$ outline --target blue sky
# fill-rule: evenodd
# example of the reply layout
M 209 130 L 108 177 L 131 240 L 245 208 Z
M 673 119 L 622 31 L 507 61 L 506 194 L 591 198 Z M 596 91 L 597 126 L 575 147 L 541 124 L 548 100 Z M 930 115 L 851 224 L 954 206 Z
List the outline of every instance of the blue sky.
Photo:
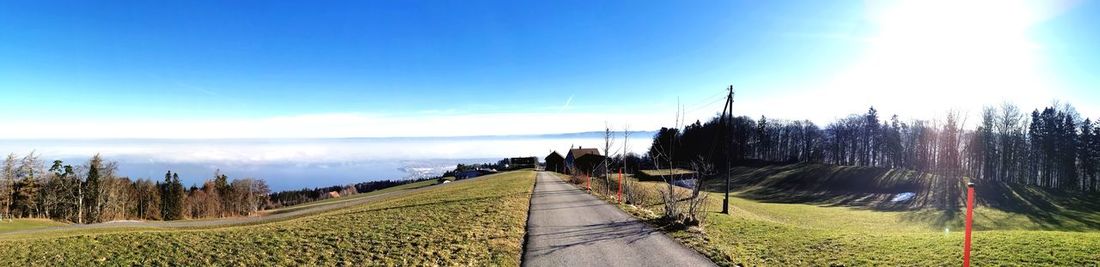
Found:
M 1057 99 L 1074 104 L 1085 115 L 1100 116 L 1099 70 L 1100 4 L 1094 1 L 798 1 L 533 1 L 264 1 L 157 1 L 77 2 L 23 1 L 0 3 L 0 119 L 9 123 L 4 138 L 192 137 L 285 137 L 430 136 L 545 133 L 597 130 L 606 124 L 644 131 L 671 124 L 678 100 L 692 120 L 721 111 L 721 89 L 732 83 L 738 90 L 738 114 L 824 121 L 875 106 L 884 112 L 931 119 L 952 108 L 976 114 L 982 106 L 1010 100 L 1029 110 Z

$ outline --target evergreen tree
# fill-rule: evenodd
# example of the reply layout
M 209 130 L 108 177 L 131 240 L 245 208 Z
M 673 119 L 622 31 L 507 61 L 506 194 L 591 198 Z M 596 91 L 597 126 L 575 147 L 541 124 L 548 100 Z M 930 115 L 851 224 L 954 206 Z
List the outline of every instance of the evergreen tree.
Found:
M 217 194 L 220 201 L 219 205 L 220 205 L 222 213 L 221 216 L 226 216 L 231 213 L 233 202 L 232 198 L 233 189 L 230 185 L 227 175 L 220 173 L 220 169 L 215 172 L 214 183 L 215 191 Z
M 163 211 L 162 218 L 165 220 L 178 220 L 183 218 L 183 206 L 184 188 L 179 180 L 178 173 L 173 173 L 170 171 L 165 174 L 165 180 L 161 187 L 162 187 L 161 200 Z
M 881 141 L 881 137 L 879 133 L 880 127 L 877 110 L 872 105 L 868 111 L 864 118 L 862 134 L 861 138 L 862 140 L 863 153 L 861 155 L 861 164 L 865 166 L 878 166 L 877 161 L 878 159 Z
M 764 159 L 768 158 L 770 151 L 771 143 L 771 139 L 769 135 L 768 130 L 769 123 L 766 117 L 762 116 L 761 117 L 757 124 L 756 133 L 757 158 Z
M 996 138 L 994 133 L 995 115 L 995 111 L 993 107 L 988 107 L 983 110 L 981 126 L 977 130 L 978 133 L 976 137 L 980 140 L 977 142 L 980 158 L 978 158 L 981 170 L 975 178 L 980 178 L 988 180 L 993 180 L 997 179 L 996 174 L 997 163 L 999 158 L 999 152 L 996 146 Z
M 173 173 L 171 183 L 172 197 L 171 201 L 173 201 L 172 210 L 170 210 L 170 215 L 172 215 L 169 220 L 176 220 L 183 219 L 184 209 L 183 202 L 186 192 L 179 178 L 178 173 Z
M 671 153 L 675 145 L 676 161 L 671 165 L 684 165 L 687 160 L 708 159 L 713 166 L 722 166 L 723 153 L 733 152 L 733 164 L 741 164 L 744 157 L 767 162 L 807 162 L 854 166 L 867 166 L 904 169 L 937 174 L 934 190 L 958 195 L 965 178 L 1077 190 L 1100 190 L 1100 123 L 1090 120 L 1079 121 L 1075 111 L 1067 105 L 1056 105 L 1032 110 L 1030 119 L 1015 106 L 1005 103 L 998 108 L 988 107 L 984 108 L 977 126 L 971 130 L 964 129 L 963 118 L 953 111 L 946 120 L 928 122 L 916 120 L 909 124 L 900 122 L 895 114 L 890 121 L 879 121 L 877 110 L 873 106 L 865 113 L 842 118 L 819 129 L 808 121 L 787 121 L 761 116 L 758 122 L 743 116 L 734 118 L 732 130 L 733 147 L 726 150 L 721 121 L 717 117 L 705 123 L 696 122 L 679 129 L 662 128 L 655 137 L 649 154 L 651 158 Z M 954 207 L 952 196 L 946 196 L 941 203 L 946 208 Z M 662 158 L 657 164 L 664 165 L 669 161 Z M 707 152 L 716 148 L 721 151 Z
M 97 154 L 88 162 L 88 171 L 83 192 L 83 199 L 86 221 L 91 222 L 98 222 L 101 209 L 100 197 L 101 177 L 100 170 L 102 167 L 102 158 Z
M 1077 152 L 1077 159 L 1079 163 L 1081 177 L 1081 189 L 1086 190 L 1092 190 L 1095 186 L 1094 182 L 1096 178 L 1097 160 L 1096 151 L 1092 149 L 1096 146 L 1096 137 L 1094 132 L 1094 128 L 1090 119 L 1086 119 L 1080 126 L 1080 134 Z
M 1028 130 L 1029 151 L 1028 152 L 1029 157 L 1027 162 L 1028 170 L 1023 177 L 1026 177 L 1025 184 L 1038 185 L 1040 184 L 1040 180 L 1041 166 L 1044 161 L 1042 150 L 1043 146 L 1043 125 L 1038 110 L 1034 110 L 1031 115 L 1031 121 Z
M 1089 150 L 1092 156 L 1090 161 L 1093 165 L 1092 177 L 1092 181 L 1091 183 L 1093 191 L 1100 191 L 1100 121 L 1098 121 L 1096 126 L 1092 129 L 1092 133 L 1091 137 L 1089 144 Z
M 1079 150 L 1079 141 L 1077 132 L 1077 128 L 1074 116 L 1071 114 L 1063 114 L 1062 120 L 1062 124 L 1060 136 L 1060 144 L 1058 161 L 1061 175 L 1057 184 L 1062 188 L 1071 189 L 1080 189 L 1077 171 L 1077 153 Z

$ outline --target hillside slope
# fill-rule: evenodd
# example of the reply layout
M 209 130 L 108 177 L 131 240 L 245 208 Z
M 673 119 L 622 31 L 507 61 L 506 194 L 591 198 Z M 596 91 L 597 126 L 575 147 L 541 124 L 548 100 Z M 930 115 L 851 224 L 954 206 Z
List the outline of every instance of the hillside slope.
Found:
M 963 219 L 959 211 L 944 211 L 929 203 L 931 193 L 925 187 L 931 176 L 882 169 L 803 164 L 742 167 L 734 171 L 734 193 L 731 198 L 729 215 L 718 213 L 722 206 L 724 179 L 708 180 L 707 205 L 702 209 L 706 215 L 700 230 L 665 229 L 671 235 L 723 266 L 955 266 L 962 263 Z M 1095 195 L 1004 184 L 991 188 L 979 186 L 980 205 L 975 209 L 972 256 L 974 265 L 1009 266 L 1098 266 L 1100 258 L 1100 227 L 1096 227 L 1100 213 L 1094 210 Z M 657 195 L 667 185 L 659 181 L 636 181 L 630 179 L 635 189 L 646 193 L 637 195 L 649 198 L 641 204 L 623 204 L 622 208 L 646 219 L 655 219 L 664 207 Z M 891 201 L 904 193 L 914 193 L 909 201 Z M 640 207 L 652 212 L 641 212 Z
M 121 230 L 154 229 L 190 229 L 220 227 L 266 223 L 286 220 L 359 205 L 369 202 L 410 193 L 435 184 L 435 181 L 423 181 L 339 198 L 333 198 L 270 210 L 265 210 L 251 216 L 240 217 L 209 218 L 166 221 L 153 220 L 145 221 L 128 220 L 89 224 L 69 224 L 42 219 L 27 219 L 19 220 L 11 227 L 8 223 L 0 222 L 0 237 L 18 235 L 34 235 L 43 233 L 60 234 L 64 232 L 85 233 L 90 231 L 107 232 Z M 36 222 L 32 224 L 18 222 Z
M 347 208 L 281 221 L 252 225 L 187 230 L 175 229 L 128 230 L 110 229 L 53 232 L 28 235 L 11 235 L 0 237 L 0 265 L 26 266 L 51 265 L 240 265 L 518 265 L 529 199 L 534 181 L 534 172 L 522 171 L 499 174 L 430 188 Z
M 733 187 L 739 197 L 767 203 L 795 203 L 831 206 L 851 207 L 881 211 L 924 211 L 925 220 L 935 221 L 937 227 L 961 222 L 959 217 L 965 195 L 962 191 L 952 194 L 946 194 L 937 190 L 934 184 L 943 182 L 939 176 L 912 171 L 867 167 L 837 166 L 818 164 L 791 164 L 753 167 L 737 167 L 732 172 Z M 1003 213 L 1005 217 L 1025 217 L 1012 219 L 1029 221 L 1032 225 L 1019 225 L 1021 229 L 1069 230 L 1077 231 L 1100 229 L 1100 194 L 1037 187 L 999 182 L 988 182 L 978 181 L 975 186 L 978 207 L 988 209 L 992 212 Z M 942 197 L 957 197 L 955 209 L 944 210 L 934 205 Z M 723 182 L 718 179 L 708 182 L 712 192 L 722 188 Z

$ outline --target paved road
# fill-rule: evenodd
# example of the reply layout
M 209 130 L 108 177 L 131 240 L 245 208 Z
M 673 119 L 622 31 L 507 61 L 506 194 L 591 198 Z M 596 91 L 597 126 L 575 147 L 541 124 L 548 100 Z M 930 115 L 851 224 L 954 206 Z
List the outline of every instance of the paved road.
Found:
M 527 226 L 528 237 L 523 257 L 523 266 L 713 266 L 714 264 L 706 258 L 617 208 L 575 187 L 548 173 L 539 172 L 530 207 L 529 220 Z

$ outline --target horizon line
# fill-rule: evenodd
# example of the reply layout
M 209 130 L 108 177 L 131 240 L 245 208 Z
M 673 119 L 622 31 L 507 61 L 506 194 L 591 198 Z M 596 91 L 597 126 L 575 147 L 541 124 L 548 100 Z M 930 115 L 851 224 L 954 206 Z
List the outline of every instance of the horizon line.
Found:
M 493 138 L 542 137 L 562 137 L 574 135 L 600 134 L 604 134 L 605 131 L 594 130 L 592 131 L 567 132 L 536 134 L 510 134 L 488 135 L 457 135 L 409 136 L 360 136 L 338 137 L 217 137 L 213 138 L 197 137 L 192 138 L 188 137 L 166 137 L 162 138 L 154 137 L 122 137 L 112 138 L 94 137 L 82 138 L 78 137 L 70 138 L 60 138 L 56 137 L 46 138 L 20 137 L 1 137 L 0 141 L 113 141 L 136 140 L 177 140 L 181 141 L 190 140 L 344 140 L 367 139 L 444 139 L 467 138 Z M 626 131 L 632 134 L 637 133 L 654 133 L 659 130 L 634 130 Z M 624 131 L 610 131 L 614 134 L 620 134 Z

